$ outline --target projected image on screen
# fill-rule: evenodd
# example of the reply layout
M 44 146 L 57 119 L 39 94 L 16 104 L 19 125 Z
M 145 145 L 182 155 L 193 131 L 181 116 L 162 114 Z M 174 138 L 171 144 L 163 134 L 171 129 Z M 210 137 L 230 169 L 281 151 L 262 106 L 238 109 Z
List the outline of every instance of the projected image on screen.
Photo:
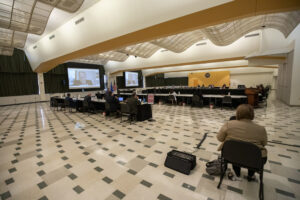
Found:
M 68 72 L 69 88 L 72 89 L 91 88 L 99 88 L 100 86 L 99 69 L 90 69 L 72 68 L 68 68 Z
M 138 73 L 136 72 L 125 72 L 125 86 L 127 87 L 131 87 L 138 86 Z

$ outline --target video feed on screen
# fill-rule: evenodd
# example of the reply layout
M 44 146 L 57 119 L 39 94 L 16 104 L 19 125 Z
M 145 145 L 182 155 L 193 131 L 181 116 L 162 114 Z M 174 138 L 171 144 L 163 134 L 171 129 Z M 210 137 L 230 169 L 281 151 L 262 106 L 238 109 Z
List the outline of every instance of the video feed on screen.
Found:
M 140 85 L 138 83 L 138 72 L 125 72 L 125 86 L 128 87 L 132 87 Z
M 73 89 L 92 88 L 100 88 L 100 84 L 99 69 L 92 69 L 74 68 L 68 68 L 68 73 L 69 89 Z

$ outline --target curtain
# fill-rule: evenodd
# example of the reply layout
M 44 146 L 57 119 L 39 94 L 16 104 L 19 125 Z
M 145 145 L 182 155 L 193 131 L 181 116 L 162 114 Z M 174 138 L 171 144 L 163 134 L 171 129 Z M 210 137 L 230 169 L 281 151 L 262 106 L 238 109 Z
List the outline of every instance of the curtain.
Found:
M 14 49 L 14 52 L 12 56 L 6 56 L 0 55 L 0 96 L 12 96 L 27 95 L 38 94 L 39 90 L 38 85 L 37 73 L 33 72 L 24 51 L 18 49 Z

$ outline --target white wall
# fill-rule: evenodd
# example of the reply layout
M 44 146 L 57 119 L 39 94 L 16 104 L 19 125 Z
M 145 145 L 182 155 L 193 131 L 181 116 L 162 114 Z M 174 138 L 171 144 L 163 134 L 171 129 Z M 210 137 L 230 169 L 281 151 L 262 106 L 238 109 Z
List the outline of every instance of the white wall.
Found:
M 293 49 L 288 55 L 286 63 L 282 64 L 279 69 L 277 82 L 278 84 L 278 89 L 276 94 L 278 99 L 282 100 L 284 102 L 289 105 L 296 106 L 300 106 L 300 88 L 299 90 L 300 82 L 300 77 L 299 79 L 300 71 L 300 26 L 299 24 L 289 36 L 287 40 L 290 44 L 291 48 Z

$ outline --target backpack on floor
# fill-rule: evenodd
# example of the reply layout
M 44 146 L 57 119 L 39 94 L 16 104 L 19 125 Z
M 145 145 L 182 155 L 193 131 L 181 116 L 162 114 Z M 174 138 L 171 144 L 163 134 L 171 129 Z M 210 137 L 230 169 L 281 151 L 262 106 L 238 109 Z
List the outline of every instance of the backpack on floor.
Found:
M 210 175 L 220 175 L 221 173 L 221 159 L 223 158 L 219 157 L 218 158 L 218 159 L 211 161 L 206 163 L 206 172 Z M 223 170 L 225 170 L 225 166 L 223 164 L 222 168 L 223 166 Z

